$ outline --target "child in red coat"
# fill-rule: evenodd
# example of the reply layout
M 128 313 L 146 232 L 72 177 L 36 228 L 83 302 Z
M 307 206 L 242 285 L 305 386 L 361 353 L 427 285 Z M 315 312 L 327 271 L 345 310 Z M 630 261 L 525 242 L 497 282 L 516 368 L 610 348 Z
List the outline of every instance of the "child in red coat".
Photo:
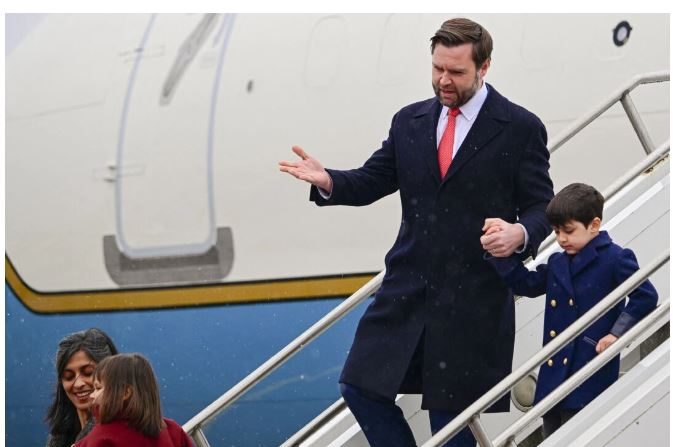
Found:
M 172 420 L 162 417 L 158 387 L 152 367 L 146 358 L 139 354 L 119 354 L 105 359 L 99 363 L 95 371 L 92 411 L 98 423 L 90 434 L 77 443 L 75 447 L 193 447 L 192 441 L 179 425 Z

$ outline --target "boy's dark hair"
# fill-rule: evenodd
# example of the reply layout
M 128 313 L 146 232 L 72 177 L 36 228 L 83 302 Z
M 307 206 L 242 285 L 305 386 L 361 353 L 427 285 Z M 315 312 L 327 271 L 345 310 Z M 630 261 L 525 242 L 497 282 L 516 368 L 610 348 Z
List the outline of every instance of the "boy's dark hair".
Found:
M 103 383 L 104 388 L 99 409 L 99 422 L 107 423 L 117 419 L 124 419 L 130 427 L 146 436 L 156 438 L 165 427 L 162 415 L 158 386 L 152 366 L 145 357 L 136 353 L 132 354 L 120 354 L 106 358 L 98 364 L 95 373 L 95 379 Z M 128 388 L 131 395 L 125 402 L 124 398 Z
M 565 187 L 555 195 L 548 205 L 546 211 L 546 216 L 550 224 L 555 227 L 560 227 L 572 220 L 580 221 L 586 228 L 596 216 L 602 220 L 602 216 L 604 201 L 604 196 L 593 187 L 589 185 L 581 183 L 574 183 Z
M 93 362 L 98 363 L 107 357 L 118 353 L 117 349 L 108 335 L 103 331 L 97 328 L 91 328 L 86 330 L 73 333 L 66 336 L 60 340 L 55 362 L 57 379 L 53 400 L 48 409 L 45 419 L 49 426 L 50 433 L 59 445 L 57 438 L 64 441 L 65 446 L 71 446 L 81 430 L 81 426 L 76 409 L 65 392 L 62 383 L 62 375 L 72 355 L 79 351 L 83 351 Z
M 431 55 L 438 43 L 447 47 L 452 47 L 473 42 L 472 58 L 478 70 L 486 60 L 490 59 L 493 46 L 492 38 L 486 29 L 477 23 L 467 18 L 454 18 L 444 22 L 431 39 Z

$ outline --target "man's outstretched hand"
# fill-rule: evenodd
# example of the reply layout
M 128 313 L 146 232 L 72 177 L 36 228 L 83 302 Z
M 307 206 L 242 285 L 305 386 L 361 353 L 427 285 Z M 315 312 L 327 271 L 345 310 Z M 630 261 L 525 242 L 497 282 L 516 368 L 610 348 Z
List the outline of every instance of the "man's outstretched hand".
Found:
M 329 193 L 332 191 L 332 180 L 330 176 L 326 171 L 320 162 L 310 156 L 299 146 L 293 146 L 292 151 L 299 156 L 301 160 L 293 161 L 279 161 L 279 171 L 288 173 L 296 178 L 307 182 Z

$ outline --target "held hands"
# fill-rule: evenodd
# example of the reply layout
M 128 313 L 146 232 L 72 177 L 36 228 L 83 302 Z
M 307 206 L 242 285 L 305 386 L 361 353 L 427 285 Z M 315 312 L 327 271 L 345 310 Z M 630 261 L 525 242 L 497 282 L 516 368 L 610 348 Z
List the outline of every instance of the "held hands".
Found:
M 521 226 L 517 224 L 511 224 L 499 218 L 487 218 L 482 229 L 485 233 L 480 239 L 483 249 L 495 257 L 505 257 L 509 256 L 522 246 L 525 240 L 524 232 Z
M 286 172 L 298 179 L 303 180 L 315 186 L 320 188 L 330 194 L 332 187 L 332 179 L 321 164 L 315 159 L 311 157 L 299 146 L 293 146 L 292 151 L 302 159 L 295 161 L 279 161 L 279 171 Z
M 617 337 L 611 334 L 608 334 L 598 341 L 598 342 L 596 346 L 596 352 L 599 354 L 609 347 L 609 346 L 617 340 Z

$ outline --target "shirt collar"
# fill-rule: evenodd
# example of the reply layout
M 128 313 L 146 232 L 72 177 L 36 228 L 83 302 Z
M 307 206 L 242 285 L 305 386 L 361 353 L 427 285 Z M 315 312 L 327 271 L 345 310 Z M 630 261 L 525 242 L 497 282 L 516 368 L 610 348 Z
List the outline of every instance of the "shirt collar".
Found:
M 469 101 L 460 107 L 460 114 L 469 121 L 471 121 L 477 116 L 485 101 L 488 93 L 487 87 L 485 81 Z M 439 119 L 445 118 L 448 114 L 449 108 L 443 105 Z

